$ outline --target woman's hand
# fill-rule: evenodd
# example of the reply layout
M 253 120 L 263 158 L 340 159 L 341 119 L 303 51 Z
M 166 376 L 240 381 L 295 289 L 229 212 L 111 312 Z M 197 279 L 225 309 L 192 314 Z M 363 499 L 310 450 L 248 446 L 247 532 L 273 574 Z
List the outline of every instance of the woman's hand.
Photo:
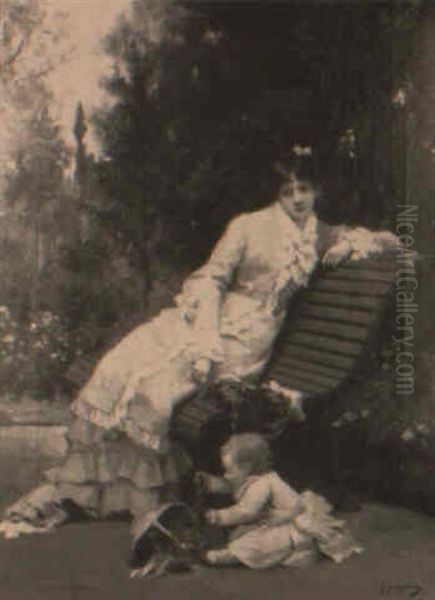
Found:
M 346 239 L 330 247 L 326 252 L 322 260 L 322 265 L 328 268 L 334 268 L 340 264 L 343 261 L 351 255 L 352 249 L 350 244 Z
M 219 510 L 215 510 L 211 509 L 206 512 L 205 517 L 207 522 L 211 525 L 220 525 L 220 523 Z
M 200 471 L 194 474 L 194 484 L 197 491 L 202 492 L 206 492 L 208 491 L 209 483 L 210 476 L 206 472 Z
M 213 361 L 208 358 L 201 358 L 196 360 L 193 366 L 193 376 L 196 383 L 201 384 L 206 381 L 211 369 L 213 365 Z
M 183 307 L 183 315 L 184 319 L 187 323 L 192 324 L 194 323 L 198 312 L 198 302 L 194 303 L 192 302 L 190 303 L 186 303 Z

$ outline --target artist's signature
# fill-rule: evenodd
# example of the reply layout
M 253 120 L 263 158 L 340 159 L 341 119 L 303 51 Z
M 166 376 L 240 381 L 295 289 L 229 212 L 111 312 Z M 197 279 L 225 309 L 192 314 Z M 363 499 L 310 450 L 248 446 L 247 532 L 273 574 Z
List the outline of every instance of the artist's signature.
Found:
M 400 596 L 407 599 L 422 599 L 424 596 L 424 589 L 419 583 L 413 582 L 387 583 L 382 582 L 380 590 L 382 596 Z

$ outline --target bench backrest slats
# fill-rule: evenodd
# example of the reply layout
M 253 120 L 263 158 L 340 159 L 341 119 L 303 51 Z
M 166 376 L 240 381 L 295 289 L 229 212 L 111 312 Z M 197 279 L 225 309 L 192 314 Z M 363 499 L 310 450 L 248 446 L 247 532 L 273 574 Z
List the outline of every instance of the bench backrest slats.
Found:
M 367 333 L 365 328 L 358 325 L 345 323 L 335 323 L 318 319 L 301 317 L 295 325 L 295 331 L 310 332 L 331 336 L 346 340 L 356 340 L 363 341 L 366 339 Z
M 363 295 L 353 295 L 341 293 L 340 294 L 328 292 L 321 290 L 313 290 L 308 299 L 306 300 L 311 304 L 315 304 L 335 307 L 356 308 L 360 310 L 379 310 L 379 301 L 377 296 Z
M 382 270 L 370 269 L 365 266 L 358 268 L 349 268 L 345 266 L 332 271 L 328 274 L 328 278 L 332 280 L 357 280 L 379 282 L 383 282 L 389 284 L 391 283 L 391 270 Z
M 310 362 L 301 358 L 293 356 L 285 357 L 287 356 L 281 356 L 280 361 L 285 366 L 290 368 L 295 367 L 301 370 L 328 376 L 335 379 L 338 383 L 346 373 L 347 369 L 342 367 L 337 367 L 324 365 L 318 362 Z
M 266 379 L 274 379 L 282 386 L 315 395 L 321 395 L 335 390 L 350 376 L 356 365 L 366 352 L 387 304 L 395 277 L 396 263 L 393 254 L 353 262 L 348 261 L 335 270 L 329 271 L 318 269 L 309 285 L 289 308 L 289 317 L 278 340 L 266 374 Z
M 339 294 L 346 293 L 350 295 L 359 295 L 384 296 L 388 291 L 390 284 L 386 282 L 371 281 L 367 281 L 355 279 L 343 280 L 329 277 L 324 279 L 320 279 L 313 284 L 313 290 Z
M 324 350 L 332 352 L 336 354 L 341 354 L 345 356 L 356 356 L 360 353 L 361 346 L 361 342 L 349 342 L 328 336 L 328 337 L 313 333 L 308 333 L 295 331 L 292 336 L 291 341 L 295 345 L 318 350 Z

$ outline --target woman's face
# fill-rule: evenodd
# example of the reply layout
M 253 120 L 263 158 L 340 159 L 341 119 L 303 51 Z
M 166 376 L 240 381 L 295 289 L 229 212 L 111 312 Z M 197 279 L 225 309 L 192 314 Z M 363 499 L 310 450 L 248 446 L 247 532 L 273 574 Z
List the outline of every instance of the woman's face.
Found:
M 279 201 L 283 209 L 291 218 L 297 222 L 305 221 L 308 216 L 312 213 L 317 193 L 313 184 L 308 181 L 299 179 L 294 175 L 290 175 L 289 179 L 283 184 L 279 192 Z

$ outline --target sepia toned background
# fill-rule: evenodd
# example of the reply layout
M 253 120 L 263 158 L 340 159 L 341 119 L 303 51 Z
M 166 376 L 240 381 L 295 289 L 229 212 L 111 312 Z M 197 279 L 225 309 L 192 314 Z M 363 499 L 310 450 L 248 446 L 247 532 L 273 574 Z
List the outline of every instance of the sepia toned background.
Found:
M 366 549 L 365 555 L 340 567 L 321 565 L 309 573 L 283 570 L 266 572 L 200 570 L 155 581 L 129 582 L 125 559 L 129 550 L 127 526 L 117 523 L 73 525 L 47 537 L 32 536 L 6 542 L 0 549 L 0 590 L 12 600 L 156 598 L 356 598 L 431 598 L 435 587 L 433 576 L 435 493 L 435 333 L 434 329 L 435 135 L 435 11 L 431 1 L 287 0 L 0 0 L 2 27 L 0 125 L 0 509 L 40 480 L 41 472 L 65 453 L 69 404 L 75 392 L 71 374 L 84 362 L 90 369 L 105 350 L 131 328 L 169 304 L 185 275 L 204 261 L 232 215 L 262 206 L 273 200 L 277 184 L 274 166 L 294 144 L 312 145 L 325 184 L 317 211 L 327 222 L 360 224 L 397 231 L 399 215 L 408 205 L 415 217 L 411 248 L 415 250 L 416 306 L 410 336 L 413 371 L 410 393 L 397 395 L 397 311 L 393 300 L 380 349 L 348 398 L 343 398 L 332 427 L 319 418 L 318 429 L 290 429 L 280 442 L 281 461 L 309 484 L 332 484 L 330 474 L 338 469 L 324 443 L 339 447 L 340 484 L 348 489 L 349 524 Z

